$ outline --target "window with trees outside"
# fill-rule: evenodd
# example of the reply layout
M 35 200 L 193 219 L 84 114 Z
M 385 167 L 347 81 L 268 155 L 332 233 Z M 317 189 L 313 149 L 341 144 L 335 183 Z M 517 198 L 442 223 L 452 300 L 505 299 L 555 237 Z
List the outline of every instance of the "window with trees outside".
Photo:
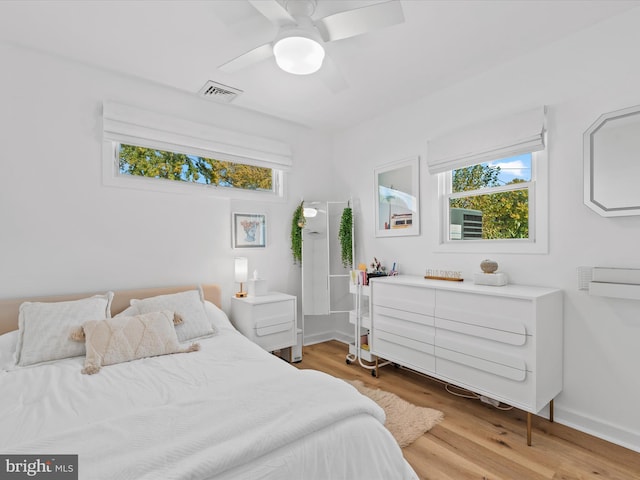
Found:
M 274 192 L 277 184 L 278 171 L 268 167 L 256 166 L 194 155 L 120 143 L 117 147 L 119 175 L 145 177 L 197 184 L 209 185 L 234 189 L 268 192 Z
M 549 239 L 549 207 L 548 154 L 546 136 L 547 106 L 540 106 L 523 110 L 508 112 L 447 131 L 428 141 L 427 166 L 438 186 L 431 190 L 432 199 L 439 205 L 437 233 L 433 231 L 435 251 L 485 254 L 490 253 L 548 253 Z
M 495 160 L 452 170 L 448 175 L 448 188 L 445 196 L 448 207 L 448 241 L 499 240 L 530 240 L 531 201 L 532 195 L 534 154 L 527 153 L 507 158 Z
M 103 132 L 102 178 L 105 185 L 118 187 L 140 189 L 158 192 L 257 200 L 276 201 L 284 199 L 286 172 L 292 167 L 292 153 L 290 145 L 282 141 L 228 129 L 171 114 L 105 100 L 103 104 L 102 120 Z

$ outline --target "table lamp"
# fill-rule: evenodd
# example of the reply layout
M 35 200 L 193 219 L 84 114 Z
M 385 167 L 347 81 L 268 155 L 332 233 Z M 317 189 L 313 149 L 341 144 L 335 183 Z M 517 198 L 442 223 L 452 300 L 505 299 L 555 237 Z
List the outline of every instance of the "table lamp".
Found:
M 242 298 L 247 296 L 247 292 L 243 291 L 243 282 L 246 282 L 248 277 L 248 259 L 245 257 L 235 257 L 235 281 L 240 283 L 240 291 L 234 295 L 238 298 Z

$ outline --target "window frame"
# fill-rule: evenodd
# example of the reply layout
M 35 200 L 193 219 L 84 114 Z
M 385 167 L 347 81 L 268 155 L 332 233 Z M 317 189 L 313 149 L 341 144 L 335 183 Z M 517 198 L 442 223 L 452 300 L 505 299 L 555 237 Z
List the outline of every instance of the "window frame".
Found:
M 102 183 L 107 186 L 138 189 L 149 191 L 260 201 L 285 201 L 287 174 L 292 165 L 291 146 L 282 142 L 191 121 L 174 116 L 109 101 L 104 101 L 103 106 L 102 170 Z M 247 165 L 270 168 L 273 173 L 273 191 L 254 190 L 133 175 L 120 174 L 119 153 L 121 144 L 197 156 Z
M 452 175 L 453 169 L 437 174 L 438 180 L 437 197 L 436 201 L 438 205 L 438 232 L 435 251 L 440 252 L 463 253 L 510 253 L 541 254 L 548 253 L 548 154 L 546 148 L 539 151 L 531 152 L 531 181 L 517 184 L 515 189 L 510 185 L 486 188 L 470 191 L 474 194 L 469 196 L 469 191 L 452 193 Z M 521 190 L 523 185 L 527 186 L 529 193 L 529 239 L 482 239 L 450 240 L 449 235 L 449 199 L 461 197 L 496 193 L 513 190 Z M 492 160 L 483 160 L 484 163 Z

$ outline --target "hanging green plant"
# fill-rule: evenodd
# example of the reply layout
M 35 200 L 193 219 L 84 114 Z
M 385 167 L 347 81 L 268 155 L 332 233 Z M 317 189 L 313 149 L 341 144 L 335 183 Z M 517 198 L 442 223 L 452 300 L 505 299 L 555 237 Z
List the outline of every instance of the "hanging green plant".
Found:
M 352 236 L 353 228 L 353 217 L 351 208 L 349 206 L 343 210 L 338 234 L 341 247 L 341 257 L 342 265 L 346 268 L 352 268 L 353 260 Z
M 302 264 L 302 229 L 305 225 L 305 220 L 303 212 L 303 200 L 297 207 L 294 212 L 291 227 L 291 247 L 294 263 L 298 263 Z

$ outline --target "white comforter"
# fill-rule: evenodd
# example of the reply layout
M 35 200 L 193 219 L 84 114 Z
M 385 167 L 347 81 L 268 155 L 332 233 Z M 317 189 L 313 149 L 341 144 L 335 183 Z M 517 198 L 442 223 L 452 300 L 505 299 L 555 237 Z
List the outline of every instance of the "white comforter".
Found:
M 344 382 L 319 372 L 299 370 L 268 354 L 233 330 L 227 328 L 211 339 L 202 340 L 199 352 L 151 358 L 103 368 L 100 373 L 90 376 L 80 374 L 83 358 L 68 359 L 50 364 L 0 373 L 0 451 L 4 453 L 37 454 L 78 454 L 80 479 L 252 479 L 402 479 L 417 478 L 389 433 L 383 426 L 384 414 L 377 405 Z

